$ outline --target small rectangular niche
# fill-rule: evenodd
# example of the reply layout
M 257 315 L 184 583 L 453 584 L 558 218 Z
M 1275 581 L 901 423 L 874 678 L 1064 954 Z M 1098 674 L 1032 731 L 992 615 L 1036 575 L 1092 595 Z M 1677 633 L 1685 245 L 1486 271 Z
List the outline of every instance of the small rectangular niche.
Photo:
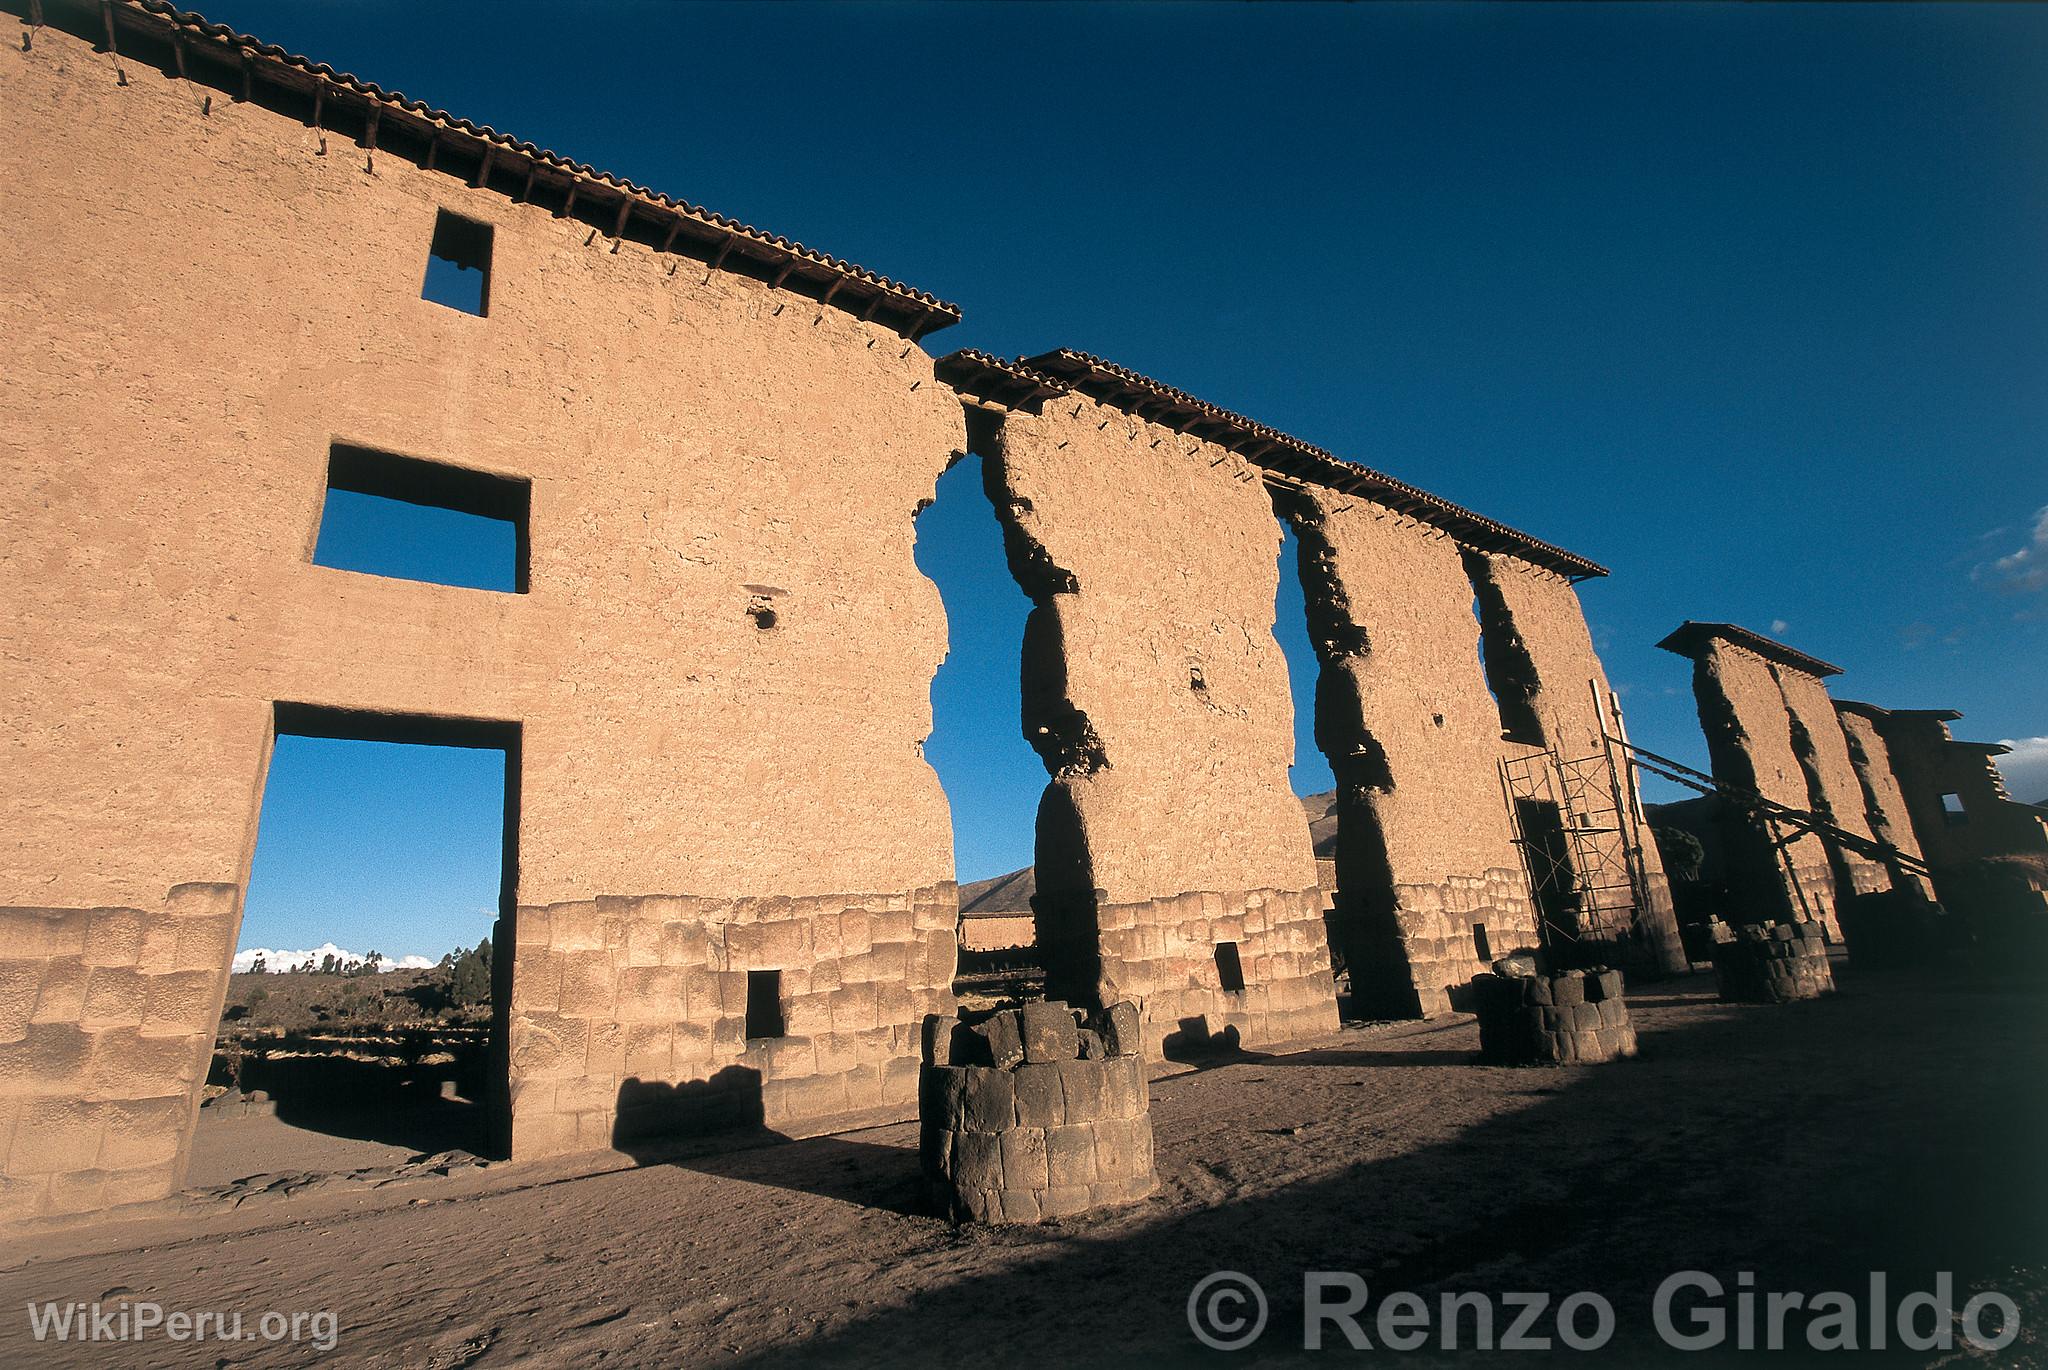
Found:
M 420 298 L 476 316 L 486 317 L 488 310 L 493 229 L 489 224 L 440 210 L 437 217 Z
M 747 990 L 745 1036 L 748 1040 L 778 1038 L 787 1035 L 781 988 L 781 971 L 777 969 L 747 971 Z
M 512 593 L 528 592 L 530 481 L 337 443 L 331 446 L 326 497 L 312 560 L 317 565 L 406 580 Z
M 1473 923 L 1472 934 L 1476 958 L 1482 962 L 1490 963 L 1495 959 L 1492 954 L 1488 929 L 1484 923 Z
M 1950 792 L 1940 795 L 1945 821 L 1951 826 L 1967 824 L 1970 817 L 1959 793 Z
M 1246 988 L 1238 943 L 1234 942 L 1223 942 L 1216 945 L 1215 958 L 1222 990 L 1228 992 L 1241 992 Z

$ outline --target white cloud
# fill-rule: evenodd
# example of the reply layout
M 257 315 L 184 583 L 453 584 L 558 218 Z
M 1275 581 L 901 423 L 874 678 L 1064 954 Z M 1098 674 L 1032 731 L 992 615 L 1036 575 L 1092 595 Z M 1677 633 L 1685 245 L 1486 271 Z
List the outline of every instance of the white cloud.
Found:
M 2048 505 L 2035 512 L 2027 543 L 2009 554 L 1979 565 L 1972 572 L 1972 579 L 1989 583 L 2002 590 L 2019 593 L 2030 593 L 2048 590 Z
M 2012 750 L 2006 755 L 1995 759 L 2012 798 L 2024 803 L 2048 803 L 2048 737 L 2036 737 L 2003 740 L 2003 744 Z
M 1773 635 L 1782 636 L 1788 629 L 1790 625 L 1785 619 L 1773 619 L 1770 625 L 1770 631 Z
M 362 954 L 342 949 L 331 941 L 309 950 L 286 950 L 262 948 L 251 948 L 238 951 L 232 961 L 232 971 L 239 974 L 249 971 L 257 959 L 262 958 L 269 972 L 284 972 L 309 963 L 316 967 L 330 954 L 339 962 L 362 960 Z M 426 969 L 437 963 L 423 956 L 409 955 L 397 959 L 387 958 L 382 963 L 384 969 Z

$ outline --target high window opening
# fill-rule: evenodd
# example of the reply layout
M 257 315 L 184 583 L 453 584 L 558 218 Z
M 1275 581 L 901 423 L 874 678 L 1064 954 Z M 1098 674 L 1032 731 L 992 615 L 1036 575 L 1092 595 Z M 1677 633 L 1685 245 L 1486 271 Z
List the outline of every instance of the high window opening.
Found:
M 1225 992 L 1242 992 L 1246 986 L 1239 945 L 1235 942 L 1221 942 L 1215 949 L 1215 962 L 1218 970 L 1220 986 Z
M 327 488 L 313 560 L 317 565 L 407 580 L 521 594 L 528 590 L 530 487 L 529 481 L 338 443 L 330 449 Z
M 1969 815 L 1960 794 L 1948 791 L 1940 796 L 1944 820 L 1951 826 L 1963 825 L 1969 821 Z
M 210 1186 L 277 1169 L 331 1172 L 395 1168 L 424 1153 L 505 1154 L 510 1131 L 502 1033 L 511 968 L 520 732 L 515 724 L 354 713 L 280 703 L 242 926 L 194 1148 L 193 1185 Z
M 755 969 L 747 971 L 747 991 L 745 1015 L 745 1037 L 750 1040 L 781 1038 L 787 1034 L 781 982 L 781 971 L 777 969 Z
M 488 314 L 493 226 L 442 210 L 437 213 L 420 298 L 480 317 Z
M 1047 789 L 1048 769 L 1026 740 L 1022 724 L 1023 645 L 1032 604 L 1010 572 L 1000 523 L 985 486 L 984 458 L 970 451 L 937 481 L 934 501 L 917 515 L 915 554 L 919 569 L 937 585 L 947 611 L 948 653 L 932 684 L 933 730 L 923 749 L 946 793 L 952 817 L 960 906 L 960 988 L 965 994 L 1020 995 L 1041 992 L 1043 979 L 1032 901 L 1038 890 L 1036 839 L 1040 801 Z

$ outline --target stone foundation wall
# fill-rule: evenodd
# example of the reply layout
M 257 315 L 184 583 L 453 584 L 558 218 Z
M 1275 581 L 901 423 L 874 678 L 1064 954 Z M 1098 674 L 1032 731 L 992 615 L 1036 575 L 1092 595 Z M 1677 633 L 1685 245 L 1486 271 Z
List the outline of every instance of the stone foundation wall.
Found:
M 187 1160 L 199 1089 L 208 1069 L 239 918 L 240 890 L 232 885 L 178 885 L 156 908 L 0 908 L 0 1159 L 0 1223 L 159 1198 L 176 1185 Z
M 1636 1032 L 1625 1001 L 1623 973 L 1615 969 L 1571 970 L 1558 975 L 1494 972 L 1472 980 L 1484 1060 L 1508 1065 L 1594 1063 L 1634 1056 L 1637 1052 Z
M 604 898 L 520 910 L 510 1033 L 515 1155 L 536 1155 L 634 1144 L 711 1122 L 748 1121 L 780 1129 L 796 1121 L 815 1129 L 847 1115 L 887 1109 L 902 1117 L 915 1100 L 919 1024 L 931 1013 L 949 1012 L 956 950 L 951 885 L 904 894 L 721 901 L 672 896 Z M 784 1035 L 750 1039 L 746 1036 L 747 972 L 779 971 Z
M 1536 914 L 1522 870 L 1494 869 L 1478 877 L 1454 876 L 1436 885 L 1401 884 L 1394 888 L 1393 946 L 1368 957 L 1352 981 L 1362 1012 L 1389 1011 L 1398 1016 L 1430 1017 L 1451 1010 L 1454 993 L 1470 980 L 1473 967 L 1512 952 L 1534 950 Z M 1375 948 L 1372 938 L 1388 936 L 1386 923 L 1360 925 L 1365 914 L 1341 902 L 1336 913 L 1347 944 Z M 1485 928 L 1485 945 L 1481 945 L 1477 929 Z
M 1818 997 L 1835 989 L 1824 928 L 1818 921 L 1804 920 L 1786 923 L 1751 924 L 1735 929 L 1733 939 L 1715 944 L 1714 970 L 1719 996 L 1729 1002 L 1774 1003 Z
M 934 1206 L 957 1221 L 1032 1223 L 1141 1199 L 1157 1188 L 1149 1103 L 1136 1006 L 1126 1001 L 1094 1016 L 1070 1012 L 1063 1003 L 1039 1003 L 994 1015 L 969 1032 L 955 1030 L 932 1042 L 933 1059 L 923 1066 L 919 1096 L 922 1165 Z
M 1329 1032 L 1334 1028 L 1326 933 L 1320 889 L 1300 891 L 1199 892 L 1132 905 L 1100 904 L 1095 912 L 1105 980 L 1129 991 L 1142 1010 L 1145 1055 L 1151 1060 L 1172 1059 L 1218 1045 L 1260 1049 Z M 1226 988 L 1217 948 L 1234 945 L 1243 983 L 1240 989 Z

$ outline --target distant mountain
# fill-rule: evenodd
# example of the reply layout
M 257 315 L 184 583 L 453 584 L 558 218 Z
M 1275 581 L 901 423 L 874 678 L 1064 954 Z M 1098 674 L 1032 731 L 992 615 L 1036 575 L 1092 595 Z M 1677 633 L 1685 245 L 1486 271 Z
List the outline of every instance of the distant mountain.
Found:
M 1001 875 L 959 886 L 960 912 L 967 917 L 1007 914 L 1028 914 L 1031 910 L 1030 900 L 1036 889 L 1034 868 L 1030 866 Z M 1335 791 L 1300 798 L 1309 827 L 1317 860 L 1334 860 L 1337 823 L 1334 811 Z

